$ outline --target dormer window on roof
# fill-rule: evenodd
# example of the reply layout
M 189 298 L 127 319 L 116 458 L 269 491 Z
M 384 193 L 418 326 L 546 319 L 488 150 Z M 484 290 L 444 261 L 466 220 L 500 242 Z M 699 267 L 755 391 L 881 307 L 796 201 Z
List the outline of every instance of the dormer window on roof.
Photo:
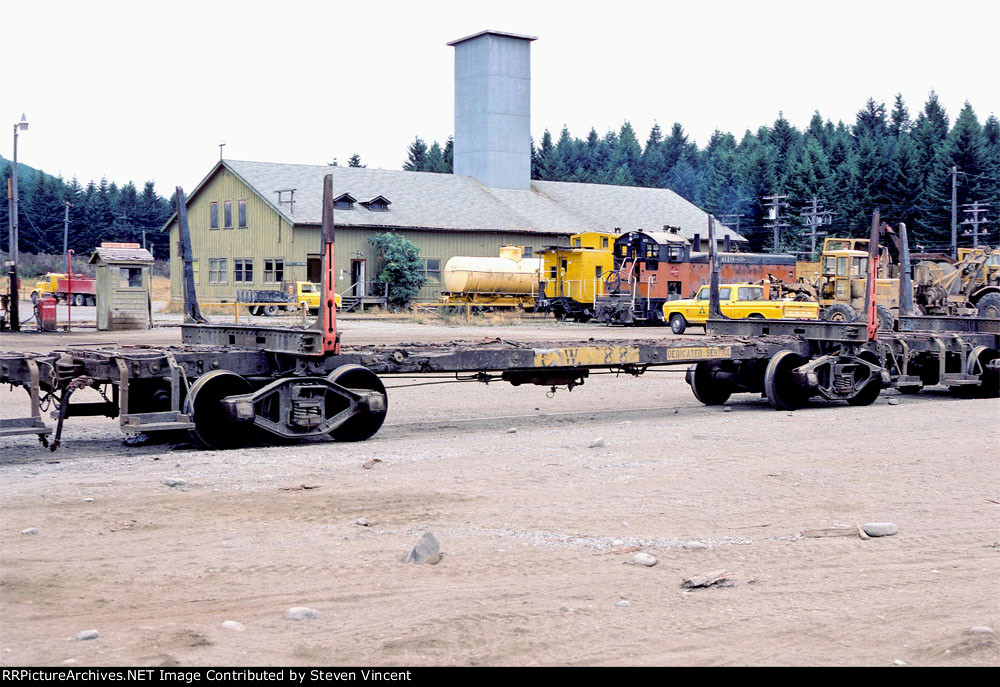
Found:
M 371 211 L 378 212 L 384 212 L 388 211 L 388 206 L 392 203 L 383 196 L 379 195 L 367 201 L 362 202 L 361 204 Z
M 334 209 L 341 210 L 352 210 L 354 203 L 357 203 L 356 199 L 346 192 L 334 199 Z

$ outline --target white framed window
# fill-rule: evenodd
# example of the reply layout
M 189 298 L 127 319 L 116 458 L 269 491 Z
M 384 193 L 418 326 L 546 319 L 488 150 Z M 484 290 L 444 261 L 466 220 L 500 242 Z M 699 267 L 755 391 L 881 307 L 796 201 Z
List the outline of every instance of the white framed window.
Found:
M 281 284 L 284 280 L 284 258 L 268 258 L 264 260 L 264 283 L 271 284 Z
M 209 258 L 209 284 L 227 284 L 227 258 Z
M 233 279 L 234 283 L 249 283 L 253 282 L 253 259 L 249 258 L 238 258 L 234 260 L 234 268 Z

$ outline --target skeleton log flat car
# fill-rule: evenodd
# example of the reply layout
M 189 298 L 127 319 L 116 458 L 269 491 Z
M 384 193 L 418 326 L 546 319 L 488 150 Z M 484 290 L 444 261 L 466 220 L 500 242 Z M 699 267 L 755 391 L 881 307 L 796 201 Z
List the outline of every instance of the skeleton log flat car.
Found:
M 870 404 L 888 386 L 910 393 L 930 384 L 944 384 L 969 395 L 998 396 L 1000 319 L 901 317 L 901 332 L 876 332 L 873 308 L 866 308 L 864 323 L 723 319 L 718 306 L 719 261 L 713 251 L 711 277 L 713 292 L 707 338 L 695 343 L 680 340 L 642 341 L 624 340 L 529 344 L 503 342 L 355 347 L 342 347 L 337 329 L 333 266 L 334 239 L 332 177 L 325 177 L 323 193 L 323 293 L 318 320 L 309 328 L 209 325 L 201 317 L 194 294 L 192 259 L 183 191 L 177 187 L 177 204 L 184 269 L 186 323 L 182 328 L 183 346 L 104 346 L 69 348 L 46 353 L 0 353 L 0 383 L 24 388 L 30 396 L 31 417 L 0 419 L 0 437 L 34 434 L 53 450 L 59 445 L 65 420 L 79 415 L 118 417 L 121 429 L 128 434 L 183 430 L 205 448 L 220 449 L 327 435 L 338 441 L 362 441 L 379 432 L 389 408 L 384 375 L 450 375 L 457 381 L 494 381 L 571 388 L 582 384 L 594 370 L 640 375 L 651 367 L 689 364 L 687 378 L 697 398 L 707 404 L 724 403 L 733 392 L 764 392 L 774 408 L 798 408 L 813 394 L 858 405 Z M 71 402 L 74 392 L 89 387 L 101 392 L 102 402 Z M 55 434 L 42 418 L 42 408 L 54 408 Z M 709 219 L 710 244 L 714 247 L 713 220 Z

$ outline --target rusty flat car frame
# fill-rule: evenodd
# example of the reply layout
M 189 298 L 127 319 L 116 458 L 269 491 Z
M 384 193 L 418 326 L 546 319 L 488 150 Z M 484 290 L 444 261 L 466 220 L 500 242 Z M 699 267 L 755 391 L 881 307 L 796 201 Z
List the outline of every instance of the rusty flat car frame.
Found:
M 687 364 L 686 378 L 698 400 L 710 405 L 726 402 L 734 392 L 763 393 L 776 409 L 798 409 L 811 395 L 866 406 L 886 387 L 910 393 L 930 385 L 944 385 L 969 396 L 998 396 L 1000 373 L 1000 319 L 912 317 L 904 309 L 900 332 L 876 332 L 873 308 L 866 307 L 864 322 L 728 320 L 718 310 L 718 278 L 713 219 L 709 218 L 709 240 L 712 247 L 712 299 L 707 338 L 696 343 L 680 339 L 652 341 L 618 340 L 529 344 L 499 340 L 384 346 L 341 347 L 333 298 L 334 239 L 331 177 L 324 180 L 323 245 L 323 298 L 318 319 L 310 328 L 210 325 L 200 316 L 194 290 L 184 194 L 176 189 L 185 285 L 185 315 L 181 346 L 77 346 L 45 353 L 0 353 L 0 382 L 25 388 L 30 395 L 31 417 L 0 419 L 0 437 L 33 434 L 53 450 L 60 445 L 64 421 L 76 416 L 118 417 L 122 431 L 129 434 L 184 431 L 205 448 L 229 448 L 327 435 L 341 441 L 365 440 L 378 432 L 387 414 L 388 396 L 382 378 L 388 375 L 448 375 L 459 381 L 501 382 L 575 388 L 596 370 L 639 375 L 651 368 Z M 100 391 L 103 401 L 71 403 L 74 392 L 87 387 Z M 56 424 L 54 432 L 41 416 L 49 408 Z M 901 293 L 910 285 L 901 279 Z M 877 240 L 871 242 L 877 260 Z

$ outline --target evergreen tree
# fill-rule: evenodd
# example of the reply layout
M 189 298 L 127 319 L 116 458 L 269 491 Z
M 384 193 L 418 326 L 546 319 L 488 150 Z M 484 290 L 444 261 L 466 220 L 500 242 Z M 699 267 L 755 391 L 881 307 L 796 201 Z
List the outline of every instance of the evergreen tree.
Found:
M 973 108 L 966 102 L 946 140 L 939 148 L 926 184 L 920 225 L 926 240 L 941 244 L 950 244 L 950 233 L 952 166 L 959 170 L 957 189 L 957 202 L 959 206 L 978 200 L 983 200 L 982 196 L 989 193 L 990 186 L 986 140 Z
M 543 180 L 553 180 L 553 172 L 555 165 L 554 154 L 554 147 L 551 134 L 547 128 L 543 134 L 541 146 L 538 152 L 536 166 L 536 175 L 532 178 Z
M 913 231 L 917 226 L 917 220 L 920 216 L 920 203 L 922 188 L 920 181 L 920 168 L 918 151 L 912 136 L 904 131 L 897 140 L 892 153 L 890 193 L 895 210 L 893 216 Z
M 901 94 L 897 94 L 895 100 L 892 112 L 890 116 L 889 132 L 893 137 L 897 139 L 902 135 L 909 132 L 910 127 L 909 114 L 904 102 Z
M 452 136 L 449 136 L 446 142 L 444 150 L 444 160 L 446 169 L 446 173 L 453 173 L 454 161 L 454 140 Z
M 404 171 L 425 171 L 427 164 L 427 147 L 424 141 L 418 135 L 408 149 L 408 156 L 406 161 L 403 165 Z
M 445 173 L 448 171 L 445 163 L 442 149 L 438 142 L 434 140 L 427 154 L 424 169 L 419 171 L 424 171 L 438 173 Z
M 352 168 L 364 168 L 367 166 L 362 163 L 361 158 L 359 154 L 355 153 L 351 155 L 348 161 L 348 166 Z

